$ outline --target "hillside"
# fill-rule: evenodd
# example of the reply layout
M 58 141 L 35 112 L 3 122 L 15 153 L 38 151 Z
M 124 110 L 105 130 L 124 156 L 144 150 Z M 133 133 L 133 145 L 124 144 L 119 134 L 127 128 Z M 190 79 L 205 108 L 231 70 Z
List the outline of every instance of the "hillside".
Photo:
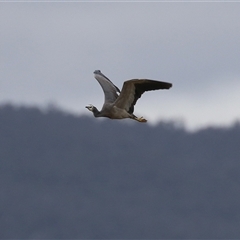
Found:
M 0 189 L 1 196 L 0 239 L 45 238 L 51 239 L 104 238 L 112 239 L 135 238 L 236 238 L 240 238 L 240 146 L 240 123 L 227 128 L 208 128 L 192 133 L 188 132 L 183 128 L 175 127 L 174 123 L 160 123 L 156 126 L 126 121 L 102 120 L 84 116 L 79 117 L 54 109 L 43 112 L 37 108 L 15 107 L 11 105 L 5 105 L 0 108 Z

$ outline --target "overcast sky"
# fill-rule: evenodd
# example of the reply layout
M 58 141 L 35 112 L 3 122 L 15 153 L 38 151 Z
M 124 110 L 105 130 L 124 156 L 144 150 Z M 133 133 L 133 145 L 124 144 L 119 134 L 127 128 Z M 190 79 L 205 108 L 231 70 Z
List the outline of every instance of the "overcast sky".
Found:
M 240 3 L 200 2 L 154 2 L 100 2 L 71 2 L 31 3 L 27 2 L 11 3 L 0 2 L 0 56 L 1 60 L 0 83 L 0 104 L 8 102 L 19 104 L 45 106 L 51 102 L 68 111 L 79 114 L 92 114 L 84 107 L 90 103 L 101 109 L 103 101 L 103 93 L 99 85 L 93 76 L 93 71 L 99 69 L 114 82 L 121 89 L 123 81 L 133 78 L 145 78 L 173 82 L 173 88 L 169 90 L 149 92 L 144 94 L 135 107 L 135 114 L 144 117 L 153 123 L 162 120 L 182 120 L 191 129 L 212 125 L 223 125 L 230 124 L 240 118 Z

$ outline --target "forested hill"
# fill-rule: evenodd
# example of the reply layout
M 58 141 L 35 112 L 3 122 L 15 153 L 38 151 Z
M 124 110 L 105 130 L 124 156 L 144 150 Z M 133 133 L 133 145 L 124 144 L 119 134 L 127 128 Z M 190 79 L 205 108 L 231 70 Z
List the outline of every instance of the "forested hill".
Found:
M 156 126 L 128 121 L 99 120 L 92 117 L 70 115 L 55 109 L 43 112 L 36 108 L 16 107 L 9 105 L 2 105 L 0 109 L 0 207 L 0 239 L 40 238 L 57 239 L 97 238 L 120 239 L 133 238 L 137 239 L 162 238 L 240 238 L 240 123 L 228 128 L 208 128 L 191 133 L 170 123 L 160 123 Z

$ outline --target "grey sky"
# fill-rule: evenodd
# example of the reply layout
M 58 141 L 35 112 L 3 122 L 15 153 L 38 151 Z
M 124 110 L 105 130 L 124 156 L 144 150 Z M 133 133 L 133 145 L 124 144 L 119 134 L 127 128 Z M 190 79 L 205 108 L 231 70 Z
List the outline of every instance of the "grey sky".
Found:
M 146 78 L 173 82 L 173 88 L 168 91 L 158 91 L 144 94 L 137 104 L 135 111 L 137 115 L 143 116 L 152 122 L 171 119 L 183 119 L 190 128 L 194 128 L 208 124 L 229 124 L 240 118 L 240 23 L 239 19 L 240 3 L 208 3 L 174 2 L 166 3 L 162 2 L 154 3 L 145 2 L 111 3 L 82 2 L 72 3 L 63 2 L 47 3 L 1 3 L 0 4 L 0 50 L 1 54 L 0 89 L 0 103 L 11 102 L 18 104 L 38 105 L 43 106 L 50 102 L 54 102 L 68 111 L 81 114 L 90 114 L 84 107 L 90 103 L 101 109 L 103 101 L 103 94 L 101 88 L 93 77 L 93 71 L 99 69 L 120 88 L 124 80 L 135 78 Z

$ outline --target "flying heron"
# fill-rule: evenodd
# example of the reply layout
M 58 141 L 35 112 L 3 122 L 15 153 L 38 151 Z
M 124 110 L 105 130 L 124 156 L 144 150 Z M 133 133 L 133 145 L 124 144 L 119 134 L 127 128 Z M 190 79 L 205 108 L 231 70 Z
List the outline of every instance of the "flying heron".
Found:
M 87 110 L 92 111 L 95 117 L 107 117 L 111 119 L 117 119 L 130 118 L 135 120 L 139 122 L 147 122 L 147 120 L 142 117 L 138 118 L 133 114 L 134 110 L 134 106 L 138 100 L 145 91 L 148 91 L 162 89 L 168 89 L 172 87 L 172 84 L 167 82 L 158 81 L 146 79 L 135 79 L 129 80 L 124 82 L 121 92 L 104 74 L 102 74 L 100 70 L 94 70 L 94 76 L 101 86 L 103 90 L 105 97 L 105 101 L 100 112 L 96 107 L 92 105 L 86 106 Z M 118 96 L 117 91 L 119 94 Z

